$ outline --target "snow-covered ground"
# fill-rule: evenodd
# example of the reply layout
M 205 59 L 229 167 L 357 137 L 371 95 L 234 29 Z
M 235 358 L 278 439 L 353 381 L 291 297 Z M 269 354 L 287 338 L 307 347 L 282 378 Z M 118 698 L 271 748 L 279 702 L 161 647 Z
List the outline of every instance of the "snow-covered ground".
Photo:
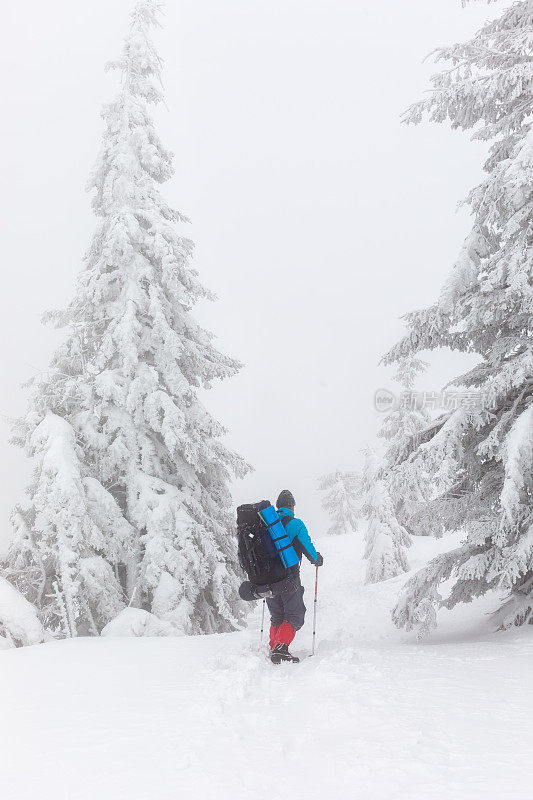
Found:
M 248 630 L 239 633 L 189 638 L 106 638 L 63 641 L 0 652 L 0 702 L 2 711 L 0 753 L 0 797 L 9 800 L 246 800 L 299 799 L 424 800 L 435 798 L 470 800 L 527 796 L 533 777 L 531 750 L 533 727 L 533 628 L 528 626 L 505 633 L 492 634 L 487 613 L 497 604 L 494 597 L 440 616 L 440 627 L 429 642 L 417 645 L 414 635 L 394 630 L 388 614 L 404 578 L 364 587 L 359 536 L 344 536 L 320 541 L 326 564 L 320 572 L 317 656 L 306 659 L 311 643 L 313 569 L 306 564 L 308 619 L 293 648 L 302 658 L 300 665 L 271 666 L 259 644 L 260 608 L 253 613 Z M 410 554 L 415 567 L 441 549 L 454 545 L 448 541 L 418 540 Z

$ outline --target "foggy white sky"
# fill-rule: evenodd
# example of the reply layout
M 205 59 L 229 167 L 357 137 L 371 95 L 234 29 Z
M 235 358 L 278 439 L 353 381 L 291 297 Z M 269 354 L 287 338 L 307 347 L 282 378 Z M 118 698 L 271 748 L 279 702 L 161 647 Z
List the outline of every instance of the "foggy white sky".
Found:
M 380 420 L 372 405 L 375 388 L 390 385 L 390 371 L 378 366 L 379 358 L 402 334 L 401 314 L 433 301 L 456 256 L 469 223 L 466 213 L 454 214 L 457 203 L 480 178 L 483 148 L 444 126 L 402 127 L 399 114 L 426 89 L 433 66 L 420 61 L 434 47 L 464 39 L 502 6 L 473 3 L 463 10 L 459 0 L 277 0 L 170 0 L 157 44 L 165 63 L 164 79 L 168 109 L 157 112 L 161 137 L 175 153 L 176 177 L 163 189 L 173 205 L 193 220 L 183 233 L 196 241 L 195 263 L 205 283 L 219 294 L 219 302 L 198 309 L 199 318 L 218 335 L 218 346 L 247 364 L 241 375 L 211 390 L 206 404 L 230 428 L 229 443 L 257 468 L 253 475 L 235 487 L 235 503 L 275 497 L 280 488 L 293 489 L 298 511 L 318 536 L 326 524 L 315 482 L 321 473 L 358 464 L 362 447 L 373 441 Z M 0 53 L 2 81 L 2 203 L 4 282 L 0 308 L 2 376 L 0 411 L 5 418 L 24 414 L 26 396 L 19 384 L 46 365 L 61 334 L 40 326 L 42 312 L 68 303 L 95 222 L 84 186 L 101 141 L 100 105 L 113 97 L 117 77 L 103 72 L 104 63 L 119 54 L 131 4 L 129 0 L 22 0 L 3 9 L 4 39 Z M 10 536 L 8 516 L 14 503 L 22 500 L 31 468 L 23 453 L 8 445 L 8 426 L 1 425 L 0 549 Z M 437 389 L 464 365 L 457 355 L 439 354 L 421 388 Z

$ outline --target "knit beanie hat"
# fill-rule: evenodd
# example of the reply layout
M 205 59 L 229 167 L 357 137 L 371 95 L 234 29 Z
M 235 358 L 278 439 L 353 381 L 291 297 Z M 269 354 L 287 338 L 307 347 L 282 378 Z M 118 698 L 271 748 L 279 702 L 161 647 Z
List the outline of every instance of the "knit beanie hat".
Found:
M 290 491 L 285 489 L 286 490 L 282 490 L 278 497 L 276 502 L 276 506 L 278 509 L 282 507 L 291 509 L 295 507 L 295 501 L 293 496 Z

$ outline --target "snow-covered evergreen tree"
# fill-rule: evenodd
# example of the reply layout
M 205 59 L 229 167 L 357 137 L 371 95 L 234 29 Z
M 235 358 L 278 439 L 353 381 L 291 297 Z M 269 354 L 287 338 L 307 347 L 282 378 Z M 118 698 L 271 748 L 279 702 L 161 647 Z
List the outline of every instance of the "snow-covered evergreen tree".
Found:
M 378 435 L 386 440 L 387 446 L 384 457 L 388 468 L 393 468 L 404 461 L 406 457 L 417 445 L 417 434 L 427 426 L 429 419 L 429 415 L 418 398 L 414 396 L 414 385 L 419 374 L 427 367 L 426 363 L 416 358 L 409 357 L 400 360 L 394 379 L 399 385 L 402 393 L 400 399 L 394 409 L 385 416 Z
M 49 625 L 66 635 L 98 632 L 126 604 L 141 607 L 186 633 L 229 630 L 241 619 L 243 608 L 237 594 L 237 560 L 228 481 L 247 472 L 247 465 L 220 442 L 225 430 L 200 403 L 198 389 L 235 373 L 241 365 L 215 350 L 211 335 L 200 327 L 191 312 L 197 300 L 211 297 L 189 263 L 193 243 L 179 235 L 176 227 L 186 219 L 167 205 L 158 186 L 173 175 L 172 156 L 159 142 L 149 108 L 161 101 L 161 63 L 151 38 L 151 28 L 158 23 L 158 0 L 138 0 L 121 58 L 109 66 L 120 71 L 120 88 L 114 102 L 104 107 L 104 143 L 88 187 L 95 190 L 93 208 L 99 220 L 72 303 L 63 311 L 47 316 L 69 334 L 54 356 L 49 373 L 35 381 L 29 414 L 18 426 L 18 441 L 38 458 L 28 509 L 15 511 L 16 533 L 5 565 L 11 578 L 36 604 Z
M 430 416 L 420 397 L 413 391 L 417 376 L 427 367 L 426 363 L 417 358 L 406 358 L 400 360 L 395 378 L 401 389 L 400 399 L 395 408 L 386 414 L 378 434 L 387 442 L 384 458 L 384 469 L 387 486 L 394 505 L 396 518 L 412 535 L 427 535 L 435 531 L 434 519 L 427 519 L 425 512 L 431 493 L 431 480 L 418 459 L 413 461 L 409 457 L 416 449 L 419 443 L 420 436 L 430 422 Z
M 368 560 L 366 576 L 366 583 L 374 583 L 394 577 L 409 570 L 406 553 L 406 549 L 411 543 L 408 533 L 398 521 L 395 514 L 395 510 L 384 479 L 384 469 L 373 452 L 367 450 L 362 477 L 362 488 L 364 493 L 363 516 L 367 522 L 364 557 Z
M 531 112 L 533 96 L 532 52 L 533 4 L 518 1 L 485 26 L 470 41 L 437 51 L 437 59 L 449 62 L 448 69 L 433 77 L 433 92 L 409 111 L 407 120 L 418 124 L 425 114 L 438 123 L 449 118 L 453 128 L 475 129 L 473 137 L 492 142 L 483 181 L 467 198 L 473 214 L 473 228 L 435 306 L 408 314 L 409 333 L 386 357 L 388 363 L 423 350 L 443 347 L 480 354 L 479 364 L 452 384 L 471 391 L 472 404 L 452 409 L 427 431 L 415 455 L 438 467 L 439 496 L 433 505 L 448 519 L 448 527 L 463 527 L 467 537 L 462 547 L 435 559 L 410 581 L 392 616 L 398 625 L 431 627 L 435 622 L 435 610 L 440 604 L 450 608 L 459 602 L 467 602 L 493 588 L 510 596 L 497 620 L 502 627 L 533 619 L 533 265 L 532 233 L 533 137 Z M 443 599 L 438 592 L 439 583 L 451 578 L 454 582 L 449 596 Z
M 321 504 L 330 517 L 331 524 L 327 532 L 330 535 L 337 535 L 356 531 L 358 518 L 361 514 L 361 500 L 360 477 L 354 472 L 342 472 L 338 470 L 319 479 L 319 490 L 325 493 Z

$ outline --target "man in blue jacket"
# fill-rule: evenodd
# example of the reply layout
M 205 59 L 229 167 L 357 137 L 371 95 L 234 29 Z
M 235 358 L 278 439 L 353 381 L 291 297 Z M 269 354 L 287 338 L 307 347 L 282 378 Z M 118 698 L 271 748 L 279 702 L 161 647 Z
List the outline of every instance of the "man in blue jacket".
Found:
M 270 637 L 271 661 L 276 664 L 286 661 L 298 662 L 300 660 L 289 652 L 288 647 L 294 638 L 296 631 L 300 629 L 304 623 L 306 609 L 303 599 L 304 589 L 300 581 L 300 564 L 293 569 L 296 586 L 295 590 L 266 600 L 271 618 Z M 286 534 L 300 559 L 300 563 L 303 555 L 313 564 L 317 566 L 322 566 L 323 558 L 316 550 L 303 521 L 294 517 L 295 500 L 290 490 L 283 490 L 277 499 L 276 506 L 285 528 Z

